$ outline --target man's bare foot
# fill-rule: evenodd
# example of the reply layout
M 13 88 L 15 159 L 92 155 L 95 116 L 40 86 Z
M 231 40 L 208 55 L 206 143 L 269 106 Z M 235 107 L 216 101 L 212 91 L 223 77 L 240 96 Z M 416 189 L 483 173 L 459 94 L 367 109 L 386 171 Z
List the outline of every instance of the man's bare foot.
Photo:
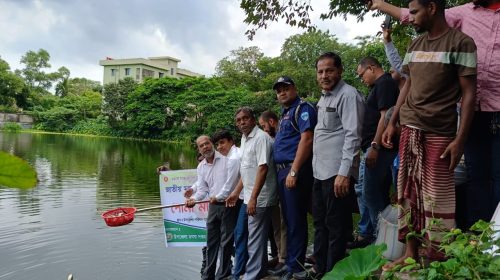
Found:
M 406 254 L 392 262 L 388 263 L 383 266 L 382 267 L 382 271 L 390 271 L 396 267 L 397 266 L 403 267 L 407 265 L 405 262 L 405 261 L 407 258 L 411 258 L 415 259 L 415 256 Z

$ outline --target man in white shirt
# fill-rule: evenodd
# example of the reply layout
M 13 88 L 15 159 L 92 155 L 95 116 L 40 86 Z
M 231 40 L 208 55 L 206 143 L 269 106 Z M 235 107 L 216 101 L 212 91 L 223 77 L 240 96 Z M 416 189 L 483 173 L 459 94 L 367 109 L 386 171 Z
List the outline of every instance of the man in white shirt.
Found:
M 237 213 L 234 208 L 225 207 L 225 200 L 234 187 L 238 179 L 238 171 L 233 168 L 229 170 L 228 166 L 235 165 L 229 159 L 215 150 L 209 136 L 203 135 L 197 138 L 196 142 L 199 152 L 203 155 L 204 160 L 200 162 L 197 168 L 196 192 L 191 197 L 186 199 L 186 207 L 193 207 L 196 201 L 199 201 L 208 196 L 210 201 L 209 210 L 207 221 L 207 263 L 203 274 L 202 279 L 222 279 L 231 275 L 231 256 L 233 249 L 233 232 L 236 221 Z M 219 267 L 216 274 L 217 262 L 217 256 L 219 256 Z M 223 251 L 219 255 L 219 248 Z
M 249 257 L 246 267 L 246 272 L 244 278 L 248 280 L 259 279 L 265 275 L 267 244 L 267 234 L 269 230 L 271 211 L 271 207 L 277 205 L 278 200 L 277 193 L 277 186 L 275 166 L 272 157 L 272 140 L 270 136 L 256 126 L 256 118 L 251 108 L 247 107 L 243 107 L 238 109 L 235 115 L 236 125 L 242 133 L 241 148 L 241 163 L 240 167 L 241 181 L 243 185 L 244 198 L 244 202 L 247 206 L 248 220 L 248 253 Z

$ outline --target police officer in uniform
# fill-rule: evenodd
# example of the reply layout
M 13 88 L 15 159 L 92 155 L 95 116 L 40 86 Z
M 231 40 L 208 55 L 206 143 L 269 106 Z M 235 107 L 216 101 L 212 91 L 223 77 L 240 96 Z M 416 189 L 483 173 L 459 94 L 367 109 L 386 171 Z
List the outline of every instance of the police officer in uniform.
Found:
M 304 270 L 304 263 L 307 245 L 307 211 L 313 182 L 312 165 L 312 154 L 313 132 L 317 122 L 317 114 L 313 105 L 300 99 L 297 93 L 297 89 L 292 79 L 288 77 L 280 77 L 275 83 L 273 88 L 276 92 L 278 101 L 282 106 L 280 125 L 274 143 L 273 152 L 278 174 L 278 187 L 282 211 L 287 227 L 287 257 L 286 262 L 287 272 L 282 279 L 306 279 L 308 274 Z

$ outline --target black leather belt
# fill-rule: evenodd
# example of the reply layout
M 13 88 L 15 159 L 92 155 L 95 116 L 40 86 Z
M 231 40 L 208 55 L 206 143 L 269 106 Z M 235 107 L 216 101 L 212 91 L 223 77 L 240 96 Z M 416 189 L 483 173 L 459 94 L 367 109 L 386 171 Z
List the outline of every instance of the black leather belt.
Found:
M 293 162 L 288 162 L 290 163 L 277 163 L 275 164 L 278 172 L 279 171 L 281 170 L 292 166 Z

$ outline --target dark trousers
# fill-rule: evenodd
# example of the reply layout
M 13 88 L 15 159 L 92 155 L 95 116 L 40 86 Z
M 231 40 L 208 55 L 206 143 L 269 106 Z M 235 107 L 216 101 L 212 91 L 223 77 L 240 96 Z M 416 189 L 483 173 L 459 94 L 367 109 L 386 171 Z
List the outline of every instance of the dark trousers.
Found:
M 304 270 L 304 265 L 308 236 L 307 212 L 312 185 L 313 181 L 312 168 L 309 163 L 298 172 L 297 186 L 293 189 L 289 189 L 285 187 L 286 178 L 290 171 L 290 167 L 284 168 L 278 172 L 279 195 L 284 219 L 287 226 L 287 253 L 286 264 L 290 272 L 300 272 Z
M 316 271 L 320 273 L 325 273 L 330 271 L 338 261 L 344 258 L 346 253 L 346 245 L 352 233 L 353 224 L 352 215 L 352 210 L 355 199 L 354 188 L 354 180 L 351 178 L 350 192 L 348 196 L 341 198 L 335 197 L 333 188 L 335 177 L 324 180 L 314 179 L 313 189 L 312 208 L 315 231 L 314 242 L 314 255 L 316 259 Z
M 465 145 L 465 158 L 467 170 L 468 182 L 466 192 L 466 227 L 470 227 L 474 223 L 480 219 L 487 221 L 491 219 L 494 210 L 500 200 L 500 112 L 475 112 L 467 142 Z
M 235 252 L 234 268 L 233 275 L 233 279 L 239 279 L 241 275 L 245 274 L 245 269 L 248 258 L 248 251 L 247 247 L 248 239 L 248 222 L 247 205 L 243 203 L 243 200 L 238 200 L 237 206 L 238 210 L 238 216 L 236 226 L 234 230 Z
M 231 275 L 231 257 L 233 250 L 234 237 L 233 232 L 235 227 L 237 215 L 237 209 L 226 207 L 222 204 L 210 204 L 207 222 L 207 261 L 205 270 L 202 279 L 221 279 Z M 219 266 L 216 275 L 217 259 L 219 255 Z M 219 253 L 219 249 L 222 251 Z
M 390 203 L 390 198 L 389 194 L 392 181 L 391 167 L 397 154 L 397 150 L 388 150 L 383 148 L 378 151 L 378 155 L 375 166 L 372 167 L 364 166 L 362 199 L 366 206 L 371 220 L 371 225 L 375 228 L 377 228 L 379 215 Z M 371 148 L 364 151 L 365 156 Z
M 276 241 L 274 235 L 274 230 L 275 230 L 272 223 L 271 222 L 269 229 L 268 236 L 268 240 L 270 244 L 270 247 L 271 251 L 270 256 L 273 258 L 277 258 L 278 256 L 278 249 Z

